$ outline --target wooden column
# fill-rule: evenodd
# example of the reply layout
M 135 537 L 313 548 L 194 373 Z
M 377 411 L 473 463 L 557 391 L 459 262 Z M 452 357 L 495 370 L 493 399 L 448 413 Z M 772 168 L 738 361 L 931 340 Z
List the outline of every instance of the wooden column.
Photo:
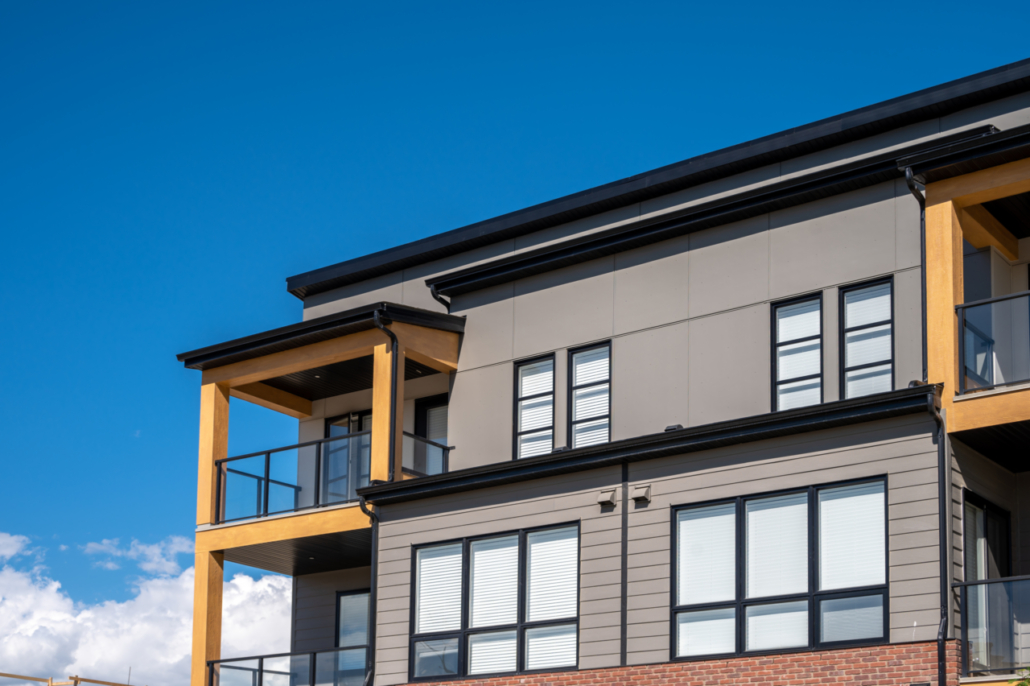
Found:
M 197 518 L 197 525 L 211 524 L 215 521 L 216 497 L 216 484 L 215 461 L 226 458 L 227 452 L 230 390 L 228 384 L 218 383 L 208 383 L 201 386 L 200 434 L 199 443 Z
M 390 413 L 390 406 L 392 375 L 392 357 L 391 342 L 375 345 L 374 352 L 373 397 L 373 422 L 371 440 L 371 462 L 370 479 L 384 481 L 388 480 L 389 460 Z M 396 418 L 394 480 L 402 480 L 403 435 L 404 381 L 405 348 L 399 344 L 396 386 Z
M 220 659 L 224 562 L 224 552 L 196 552 L 195 557 L 195 573 L 191 675 L 191 686 L 207 686 L 208 671 L 207 661 Z
M 944 383 L 944 402 L 948 403 L 957 391 L 959 370 L 958 349 L 958 330 L 955 306 L 963 302 L 963 234 L 956 205 L 950 200 L 927 206 L 926 212 L 927 311 L 928 343 L 928 374 L 930 383 Z

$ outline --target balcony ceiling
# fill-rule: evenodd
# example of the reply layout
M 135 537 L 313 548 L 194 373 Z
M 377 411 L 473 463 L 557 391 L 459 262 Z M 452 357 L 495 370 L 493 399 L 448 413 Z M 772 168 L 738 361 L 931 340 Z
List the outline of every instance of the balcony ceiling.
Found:
M 293 576 L 367 566 L 371 564 L 371 528 L 287 540 L 229 549 L 225 551 L 225 560 L 277 573 Z
M 984 207 L 1018 239 L 1030 238 L 1030 192 L 1028 192 L 984 203 Z
M 1020 473 L 1030 471 L 1027 447 L 1030 443 L 1030 421 L 1021 421 L 952 433 L 952 436 L 1013 473 Z
M 359 358 L 269 379 L 263 382 L 267 385 L 313 401 L 353 392 L 371 389 L 373 385 L 373 356 Z M 438 371 L 408 358 L 405 362 L 405 380 L 417 379 L 439 373 Z

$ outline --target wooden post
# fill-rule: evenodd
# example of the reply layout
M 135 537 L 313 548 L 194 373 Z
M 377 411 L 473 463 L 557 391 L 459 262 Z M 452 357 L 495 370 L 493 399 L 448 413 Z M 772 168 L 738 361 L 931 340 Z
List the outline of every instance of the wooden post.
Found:
M 207 661 L 220 659 L 224 562 L 224 552 L 195 552 L 195 573 L 193 631 L 191 674 L 191 686 L 207 686 Z
M 963 234 L 957 208 L 950 200 L 927 206 L 926 212 L 927 311 L 928 343 L 928 374 L 930 383 L 944 383 L 943 401 L 948 404 L 957 391 L 960 365 L 958 358 L 958 330 L 955 306 L 963 302 Z
M 373 395 L 371 447 L 371 460 L 370 479 L 384 481 L 388 479 L 389 462 L 390 406 L 392 375 L 392 361 L 391 342 L 375 345 L 374 352 Z M 404 376 L 405 348 L 399 344 L 396 386 L 396 418 L 394 480 L 402 480 L 403 433 L 404 419 Z
M 226 458 L 227 454 L 230 391 L 228 384 L 218 383 L 208 383 L 201 386 L 200 430 L 198 476 L 197 525 L 212 524 L 216 519 L 216 482 L 215 461 Z

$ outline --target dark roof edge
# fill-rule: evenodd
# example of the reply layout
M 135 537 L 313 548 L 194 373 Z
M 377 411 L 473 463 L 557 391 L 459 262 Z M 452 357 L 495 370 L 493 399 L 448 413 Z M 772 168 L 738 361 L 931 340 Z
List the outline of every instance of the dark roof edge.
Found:
M 464 332 L 465 318 L 388 302 L 378 302 L 217 344 L 179 354 L 175 357 L 188 369 L 201 369 L 213 367 L 211 363 L 223 358 L 234 357 L 249 353 L 259 353 L 263 347 L 288 345 L 291 340 L 322 334 L 331 338 L 333 330 L 352 330 L 366 323 L 366 328 L 372 328 L 375 311 L 379 311 L 386 322 L 395 321 L 458 333 Z
M 715 151 L 480 222 L 287 278 L 287 290 L 300 299 L 336 288 L 535 231 L 751 169 L 864 138 L 920 121 L 1002 98 L 1030 89 L 1030 58 L 774 134 Z
M 987 137 L 957 142 L 903 158 L 899 158 L 897 162 L 900 170 L 911 168 L 916 179 L 922 183 L 930 183 L 968 173 L 977 169 L 994 166 L 1018 159 L 1030 157 L 1030 123 Z
M 575 472 L 753 442 L 782 436 L 809 432 L 929 411 L 936 401 L 941 387 L 922 385 L 881 394 L 823 404 L 789 411 L 769 413 L 746 418 L 622 440 L 599 446 L 562 451 L 545 456 L 490 464 L 440 475 L 366 487 L 357 491 L 370 503 L 384 505 L 446 495 Z
M 577 237 L 439 275 L 426 280 L 426 284 L 443 296 L 453 296 L 669 239 L 684 234 L 738 221 L 902 177 L 904 172 L 898 167 L 898 158 L 971 141 L 986 141 L 1002 134 L 990 124 L 929 141 L 765 185 L 692 206 L 684 210 L 654 219 L 648 219 Z

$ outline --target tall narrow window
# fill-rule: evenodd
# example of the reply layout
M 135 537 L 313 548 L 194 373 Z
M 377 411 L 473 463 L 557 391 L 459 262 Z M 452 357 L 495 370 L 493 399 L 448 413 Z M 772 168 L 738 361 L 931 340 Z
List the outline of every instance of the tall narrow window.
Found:
M 368 663 L 369 595 L 368 591 L 338 593 L 338 604 L 337 647 L 342 648 L 337 654 L 337 660 L 341 674 L 338 680 L 339 686 L 360 686 L 364 681 Z
M 774 307 L 774 349 L 773 372 L 774 381 L 773 405 L 777 411 L 813 405 L 822 402 L 822 352 L 821 295 L 801 300 L 781 304 Z
M 554 356 L 520 363 L 516 369 L 516 419 L 515 456 L 520 459 L 550 453 L 553 449 L 554 417 Z
M 600 346 L 579 350 L 570 351 L 570 429 L 571 443 L 573 448 L 605 443 L 610 440 L 610 343 Z
M 841 290 L 842 342 L 842 384 L 845 399 L 890 391 L 894 388 L 893 375 L 892 286 L 890 281 Z

